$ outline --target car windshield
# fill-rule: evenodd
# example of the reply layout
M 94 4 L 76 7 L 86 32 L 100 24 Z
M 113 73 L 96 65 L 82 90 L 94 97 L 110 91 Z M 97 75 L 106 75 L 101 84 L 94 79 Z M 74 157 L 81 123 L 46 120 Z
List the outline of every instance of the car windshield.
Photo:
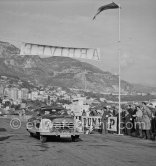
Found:
M 66 110 L 63 108 L 42 108 L 39 110 L 37 110 L 38 114 L 43 115 L 69 115 L 67 111 L 68 110 Z

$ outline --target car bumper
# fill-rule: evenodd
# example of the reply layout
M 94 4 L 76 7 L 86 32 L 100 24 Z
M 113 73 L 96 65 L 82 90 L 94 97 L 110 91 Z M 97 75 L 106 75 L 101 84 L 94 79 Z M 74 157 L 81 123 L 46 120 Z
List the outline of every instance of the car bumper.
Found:
M 59 133 L 55 132 L 40 132 L 39 131 L 40 135 L 53 136 L 67 137 L 69 137 L 82 134 L 84 133 L 75 132 L 71 133 L 64 132 L 66 133 L 61 133 L 57 132 Z

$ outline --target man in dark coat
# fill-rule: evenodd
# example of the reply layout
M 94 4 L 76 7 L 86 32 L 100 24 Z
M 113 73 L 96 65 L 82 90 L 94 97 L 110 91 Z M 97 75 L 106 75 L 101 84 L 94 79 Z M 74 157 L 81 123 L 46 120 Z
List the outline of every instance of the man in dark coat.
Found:
M 153 118 L 152 116 L 151 124 L 151 128 L 152 136 L 152 140 L 155 140 L 156 134 L 156 113 L 155 111 Z
M 134 116 L 133 118 L 134 111 L 131 105 L 128 105 L 128 106 L 125 117 L 125 134 L 130 135 L 132 135 L 134 127 Z
M 107 107 L 104 107 L 103 112 L 104 110 L 101 120 L 101 128 L 102 134 L 107 134 L 108 132 L 107 128 L 108 122 L 108 117 L 110 116 L 110 112 L 108 111 Z

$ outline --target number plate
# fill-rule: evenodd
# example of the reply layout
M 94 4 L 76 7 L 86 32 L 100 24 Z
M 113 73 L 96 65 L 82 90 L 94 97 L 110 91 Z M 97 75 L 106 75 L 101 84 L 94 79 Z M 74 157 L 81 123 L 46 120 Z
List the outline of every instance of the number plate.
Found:
M 71 135 L 66 133 L 62 133 L 61 132 L 60 137 L 71 137 Z

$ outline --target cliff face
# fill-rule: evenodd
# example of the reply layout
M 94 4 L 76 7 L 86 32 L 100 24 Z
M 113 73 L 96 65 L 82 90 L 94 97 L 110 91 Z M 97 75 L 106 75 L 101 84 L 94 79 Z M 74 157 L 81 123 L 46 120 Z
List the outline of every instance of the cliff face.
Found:
M 28 56 L 30 55 L 23 56 L 19 56 L 19 49 L 12 45 L 8 43 L 0 42 L 0 75 L 9 75 L 19 77 L 20 79 L 28 81 L 29 80 L 37 84 L 46 86 L 49 85 L 56 86 L 60 86 L 68 88 L 84 89 L 86 84 L 86 89 L 90 91 L 99 92 L 118 92 L 118 76 L 113 75 L 109 72 L 105 72 L 94 66 L 87 63 L 81 62 L 77 60 L 66 57 L 59 57 L 41 58 L 38 56 Z M 121 81 L 121 87 L 122 91 L 133 91 L 134 89 L 133 85 L 125 81 Z

